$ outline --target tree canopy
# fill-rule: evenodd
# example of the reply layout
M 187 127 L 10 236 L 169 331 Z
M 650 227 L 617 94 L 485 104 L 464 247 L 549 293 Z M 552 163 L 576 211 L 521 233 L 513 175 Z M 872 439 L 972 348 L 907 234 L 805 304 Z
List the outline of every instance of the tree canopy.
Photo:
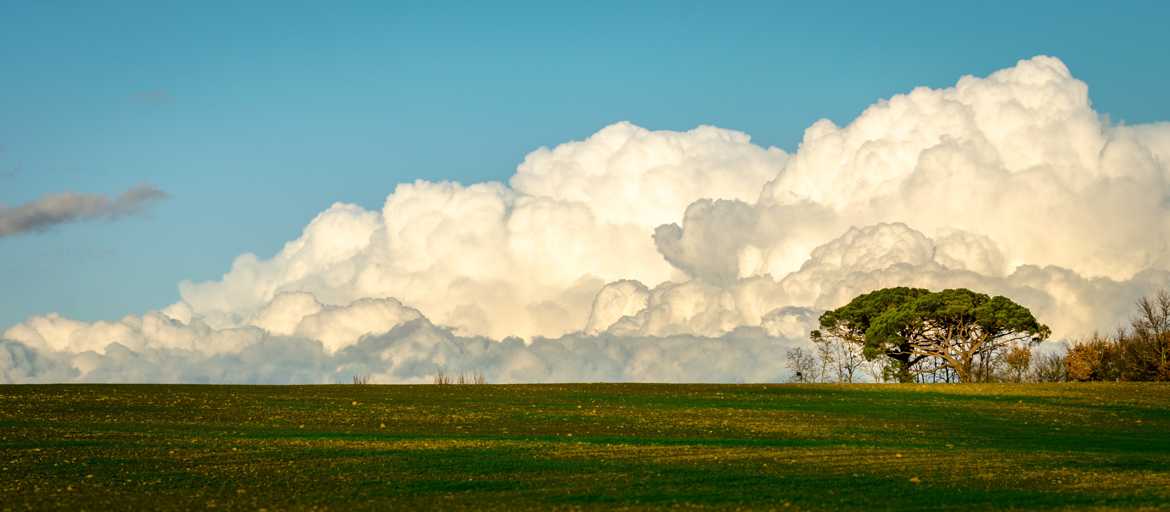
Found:
M 1039 323 L 1028 309 L 1003 296 L 991 296 L 966 289 L 950 289 L 937 292 L 916 288 L 899 287 L 882 289 L 858 296 L 844 306 L 824 313 L 820 318 L 820 329 L 812 331 L 812 339 L 819 342 L 837 341 L 861 346 L 866 358 L 888 357 L 893 361 L 899 381 L 912 381 L 916 366 L 928 359 L 952 370 L 961 382 L 972 382 L 987 374 L 980 366 L 990 364 L 994 357 L 1015 346 L 1037 343 L 1050 335 L 1049 327 Z

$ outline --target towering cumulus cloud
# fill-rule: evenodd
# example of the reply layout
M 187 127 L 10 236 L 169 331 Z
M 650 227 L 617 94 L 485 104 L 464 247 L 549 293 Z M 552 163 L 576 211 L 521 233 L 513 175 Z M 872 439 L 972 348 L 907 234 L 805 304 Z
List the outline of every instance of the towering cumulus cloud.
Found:
M 981 78 L 967 76 L 945 90 L 922 88 L 877 102 L 844 127 L 822 119 L 808 128 L 795 154 L 754 145 L 744 133 L 704 126 L 685 132 L 650 131 L 627 123 L 612 124 L 586 139 L 530 152 L 507 185 L 418 182 L 397 186 L 379 212 L 340 202 L 320 214 L 273 258 L 242 254 L 220 281 L 180 284 L 181 301 L 161 311 L 110 322 L 82 323 L 52 315 L 31 318 L 5 331 L 0 347 L 0 381 L 104 380 L 226 382 L 332 382 L 367 373 L 380 382 L 422 382 L 437 369 L 484 372 L 492 382 L 577 380 L 762 381 L 786 379 L 782 363 L 784 348 L 808 343 L 806 334 L 819 313 L 863 292 L 884 286 L 964 287 L 1005 294 L 1032 308 L 1062 338 L 1111 329 L 1125 319 L 1134 299 L 1170 283 L 1170 124 L 1112 125 L 1093 110 L 1086 87 L 1056 58 L 1041 56 Z
M 365 297 L 394 297 L 421 310 L 432 320 L 464 334 L 504 336 L 558 335 L 583 328 L 595 294 L 606 281 L 629 278 L 657 284 L 672 277 L 672 269 L 657 252 L 650 234 L 656 225 L 673 220 L 689 203 L 712 194 L 728 199 L 753 200 L 767 181 L 775 177 L 788 159 L 779 149 L 755 147 L 744 133 L 703 126 L 688 132 L 652 132 L 623 122 L 605 128 L 587 139 L 528 154 L 508 186 L 496 183 L 470 185 L 422 182 L 400 185 L 387 199 L 381 212 L 370 212 L 353 205 L 337 204 L 317 217 L 275 257 L 262 261 L 251 255 L 240 256 L 220 282 L 181 284 L 183 303 L 218 327 L 242 324 L 282 291 L 304 291 L 329 304 L 346 304 Z

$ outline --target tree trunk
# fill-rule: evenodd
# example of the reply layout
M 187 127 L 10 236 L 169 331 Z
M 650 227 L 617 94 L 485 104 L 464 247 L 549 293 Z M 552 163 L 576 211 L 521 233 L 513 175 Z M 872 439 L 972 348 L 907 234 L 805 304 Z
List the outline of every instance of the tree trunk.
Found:
M 887 356 L 894 360 L 897 372 L 896 376 L 899 383 L 914 383 L 914 376 L 911 370 L 911 365 L 910 360 L 912 355 L 908 349 L 895 352 L 887 352 Z
M 962 383 L 969 383 L 974 382 L 973 377 L 974 376 L 973 369 L 973 362 L 971 358 L 964 357 L 960 362 L 960 366 L 955 369 L 958 374 L 959 382 Z

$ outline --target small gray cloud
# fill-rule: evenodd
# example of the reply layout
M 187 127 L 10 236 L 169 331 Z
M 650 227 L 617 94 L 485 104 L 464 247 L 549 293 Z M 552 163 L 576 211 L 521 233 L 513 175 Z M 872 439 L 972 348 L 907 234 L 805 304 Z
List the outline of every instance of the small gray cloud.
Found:
M 98 194 L 73 193 L 69 192 L 44 196 L 36 200 L 11 208 L 0 206 L 0 237 L 10 236 L 30 232 L 44 231 L 61 224 L 90 220 L 112 220 L 141 212 L 149 205 L 168 196 L 165 192 L 153 186 L 144 184 L 136 186 L 113 198 Z

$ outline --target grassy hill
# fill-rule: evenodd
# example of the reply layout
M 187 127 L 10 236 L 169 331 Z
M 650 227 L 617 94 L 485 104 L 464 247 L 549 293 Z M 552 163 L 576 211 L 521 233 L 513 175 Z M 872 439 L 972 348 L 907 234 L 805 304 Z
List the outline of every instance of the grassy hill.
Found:
M 0 510 L 51 509 L 397 509 L 701 508 L 874 509 L 1007 508 L 1038 509 L 1170 508 L 1170 384 L 1010 385 L 656 385 L 600 384 L 498 386 L 260 386 L 100 385 L 0 386 Z

